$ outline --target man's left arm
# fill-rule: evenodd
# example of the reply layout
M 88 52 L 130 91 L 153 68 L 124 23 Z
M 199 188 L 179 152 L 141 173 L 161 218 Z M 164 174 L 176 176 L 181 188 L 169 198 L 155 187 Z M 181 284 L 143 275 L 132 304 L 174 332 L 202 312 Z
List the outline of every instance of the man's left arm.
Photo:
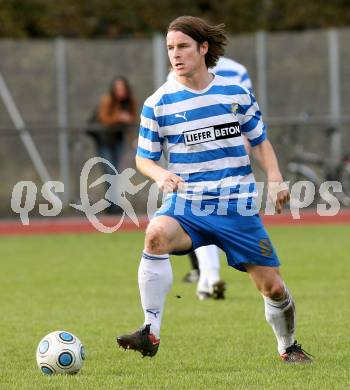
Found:
M 268 139 L 265 140 L 252 148 L 253 155 L 265 173 L 267 177 L 268 185 L 268 192 L 271 199 L 277 203 L 275 205 L 277 213 L 281 213 L 283 206 L 287 203 L 290 198 L 288 187 L 285 185 L 283 185 L 283 178 L 279 168 L 278 161 L 276 155 L 272 146 Z

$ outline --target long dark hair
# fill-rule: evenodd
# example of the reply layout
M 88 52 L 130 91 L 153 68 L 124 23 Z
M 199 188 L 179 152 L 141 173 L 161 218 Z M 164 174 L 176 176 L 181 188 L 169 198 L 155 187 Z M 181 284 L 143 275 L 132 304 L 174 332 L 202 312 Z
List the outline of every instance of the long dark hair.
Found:
M 224 24 L 214 25 L 209 25 L 207 22 L 200 18 L 191 16 L 181 16 L 172 21 L 168 27 L 168 31 L 179 31 L 189 36 L 201 45 L 204 41 L 208 42 L 208 51 L 205 56 L 206 67 L 210 68 L 215 66 L 219 58 L 224 55 L 225 50 L 225 46 L 227 43 L 227 37 Z
M 135 109 L 135 101 L 130 85 L 128 81 L 125 77 L 121 76 L 115 76 L 111 82 L 109 90 L 109 94 L 111 98 L 111 110 L 112 108 L 113 107 L 120 106 L 124 109 L 131 110 Z M 115 94 L 114 87 L 116 81 L 122 81 L 124 84 L 126 88 L 127 93 L 125 98 L 121 99 Z
M 109 93 L 114 103 L 126 101 L 131 102 L 133 99 L 132 93 L 130 85 L 128 81 L 125 77 L 121 76 L 117 76 L 115 77 L 114 77 L 110 84 Z M 117 81 L 121 81 L 123 82 L 125 86 L 127 91 L 127 95 L 125 99 L 120 99 L 115 95 L 114 86 Z

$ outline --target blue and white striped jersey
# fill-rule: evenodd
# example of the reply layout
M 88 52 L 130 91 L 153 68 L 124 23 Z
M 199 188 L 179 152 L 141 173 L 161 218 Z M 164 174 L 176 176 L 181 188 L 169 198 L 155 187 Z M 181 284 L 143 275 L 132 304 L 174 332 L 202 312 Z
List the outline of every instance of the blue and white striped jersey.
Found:
M 146 100 L 142 111 L 137 156 L 158 161 L 163 153 L 168 164 L 167 169 L 184 178 L 186 185 L 186 192 L 177 195 L 190 199 L 216 199 L 220 198 L 231 199 L 253 197 L 257 196 L 255 181 L 249 159 L 245 149 L 242 133 L 247 137 L 253 147 L 266 139 L 266 132 L 257 103 L 254 97 L 247 89 L 240 85 L 231 83 L 230 79 L 216 75 L 210 84 L 203 91 L 195 91 L 188 88 L 174 79 L 168 81 Z
M 224 57 L 220 57 L 215 67 L 209 69 L 209 71 L 221 76 L 226 77 L 230 79 L 231 83 L 236 84 L 240 84 L 247 88 L 251 93 L 253 90 L 252 83 L 247 70 L 243 65 L 231 59 Z
M 252 83 L 247 70 L 243 65 L 231 59 L 224 57 L 220 57 L 215 67 L 207 69 L 210 72 L 228 78 L 232 84 L 241 84 L 251 92 L 253 91 Z M 175 78 L 175 74 L 172 70 L 168 75 L 167 80 Z

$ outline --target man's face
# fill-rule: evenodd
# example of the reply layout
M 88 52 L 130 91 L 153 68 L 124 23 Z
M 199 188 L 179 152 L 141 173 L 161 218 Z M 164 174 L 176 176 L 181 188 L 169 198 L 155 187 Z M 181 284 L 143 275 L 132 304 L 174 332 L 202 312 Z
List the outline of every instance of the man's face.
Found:
M 208 49 L 207 41 L 200 45 L 193 39 L 189 36 L 179 31 L 170 31 L 167 35 L 167 47 L 169 59 L 172 67 L 177 76 L 191 77 L 196 71 L 205 65 L 205 55 Z

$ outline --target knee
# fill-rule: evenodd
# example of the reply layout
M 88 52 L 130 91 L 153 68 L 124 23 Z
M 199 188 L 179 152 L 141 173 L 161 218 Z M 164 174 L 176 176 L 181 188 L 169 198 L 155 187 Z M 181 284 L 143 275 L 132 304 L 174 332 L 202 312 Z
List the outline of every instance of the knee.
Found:
M 286 294 L 286 290 L 284 285 L 282 281 L 277 281 L 276 280 L 269 282 L 264 284 L 264 285 L 261 292 L 264 296 L 273 300 L 280 300 L 284 298 Z
M 149 226 L 146 231 L 145 242 L 145 248 L 146 252 L 153 254 L 163 254 L 169 252 L 169 240 L 166 233 L 165 229 L 161 226 Z

